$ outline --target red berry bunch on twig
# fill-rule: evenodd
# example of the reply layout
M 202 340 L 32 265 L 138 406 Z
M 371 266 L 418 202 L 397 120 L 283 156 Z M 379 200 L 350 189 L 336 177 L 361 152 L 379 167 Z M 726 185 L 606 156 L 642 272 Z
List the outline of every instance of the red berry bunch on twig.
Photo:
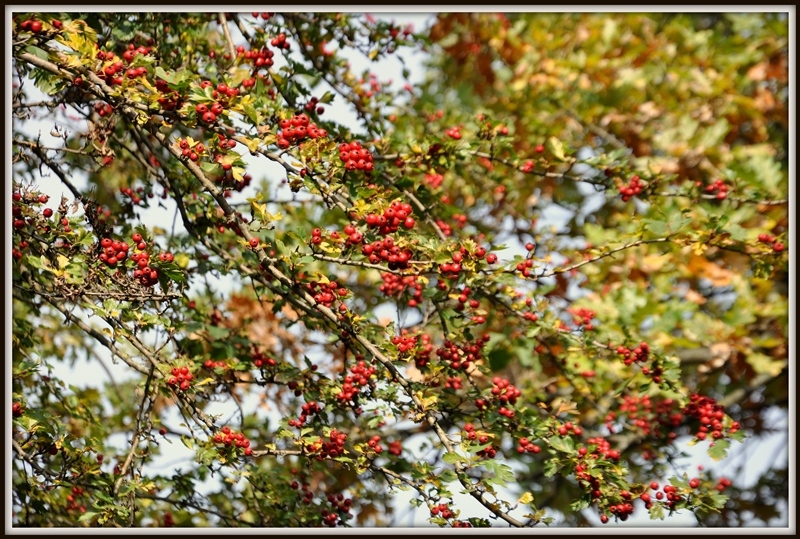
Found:
M 372 171 L 374 166 L 372 153 L 367 149 L 362 147 L 360 141 L 354 141 L 350 143 L 343 143 L 339 145 L 339 158 L 345 165 L 346 170 L 351 171 L 357 170 L 362 171 L 368 174 Z

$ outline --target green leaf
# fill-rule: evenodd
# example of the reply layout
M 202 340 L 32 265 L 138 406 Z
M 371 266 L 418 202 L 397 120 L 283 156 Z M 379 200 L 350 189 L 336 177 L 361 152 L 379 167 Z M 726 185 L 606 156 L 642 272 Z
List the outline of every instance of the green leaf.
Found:
M 162 273 L 166 276 L 173 281 L 180 283 L 186 280 L 184 273 L 180 269 L 175 263 L 160 263 L 157 267 L 160 273 Z
M 565 161 L 566 159 L 564 144 L 558 138 L 551 136 L 546 141 L 545 147 L 554 157 L 560 161 Z
M 250 104 L 244 105 L 244 110 L 248 117 L 255 125 L 259 125 L 260 121 L 258 111 Z
M 212 338 L 216 340 L 221 340 L 229 336 L 230 331 L 226 328 L 212 325 L 209 325 L 205 327 L 207 331 Z
M 506 349 L 502 347 L 496 347 L 488 354 L 490 369 L 495 372 L 504 369 L 509 363 L 514 356 Z
M 646 226 L 648 230 L 659 236 L 664 236 L 669 230 L 669 224 L 663 221 L 651 219 L 642 219 L 642 221 Z
M 98 514 L 99 516 L 100 512 L 94 511 L 88 511 L 88 510 L 80 516 L 78 520 L 78 522 L 85 522 L 93 520 Z
M 571 454 L 575 452 L 574 440 L 570 437 L 553 436 L 549 440 L 550 445 L 559 452 Z
M 28 45 L 25 50 L 29 53 L 32 54 L 41 60 L 49 61 L 48 53 L 42 49 L 33 45 Z
M 548 459 L 544 465 L 544 477 L 548 478 L 553 476 L 557 473 L 558 469 L 558 461 L 555 459 Z
M 716 441 L 708 448 L 708 454 L 713 460 L 717 461 L 721 460 L 727 456 L 727 452 L 730 446 L 730 441 L 725 439 L 721 439 Z
M 458 462 L 464 462 L 466 458 L 454 452 L 446 452 L 443 456 L 443 461 L 447 463 L 454 464 Z
M 651 521 L 657 519 L 664 520 L 665 515 L 662 503 L 653 503 L 649 511 Z
M 185 435 L 181 435 L 181 440 L 185 447 L 186 447 L 191 450 L 195 449 L 194 448 L 194 440 L 190 437 Z

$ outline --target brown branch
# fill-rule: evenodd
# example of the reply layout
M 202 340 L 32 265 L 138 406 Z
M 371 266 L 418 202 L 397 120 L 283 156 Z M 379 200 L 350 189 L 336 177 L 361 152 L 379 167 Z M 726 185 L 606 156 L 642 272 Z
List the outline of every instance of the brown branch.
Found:
M 633 247 L 645 244 L 660 243 L 670 241 L 670 236 L 661 238 L 646 240 L 638 240 L 624 245 L 578 263 L 562 268 L 557 268 L 536 276 L 535 279 L 539 279 L 553 276 L 557 274 L 566 273 L 615 254 Z
M 225 13 L 221 11 L 218 16 L 219 18 L 219 23 L 223 30 L 223 31 L 231 58 L 231 60 L 235 60 L 237 55 L 235 46 L 232 40 Z

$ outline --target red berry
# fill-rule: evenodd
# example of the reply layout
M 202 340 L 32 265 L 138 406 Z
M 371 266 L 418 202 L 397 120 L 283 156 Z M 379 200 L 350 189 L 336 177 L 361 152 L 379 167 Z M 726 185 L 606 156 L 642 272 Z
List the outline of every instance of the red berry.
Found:
M 53 215 L 53 210 L 50 208 L 45 208 L 43 212 L 44 217 L 49 218 Z
M 497 255 L 492 253 L 491 253 L 486 256 L 486 262 L 489 264 L 493 264 L 497 262 Z
M 250 243 L 251 248 L 257 248 L 260 242 L 259 239 L 254 237 L 249 240 L 249 245 Z

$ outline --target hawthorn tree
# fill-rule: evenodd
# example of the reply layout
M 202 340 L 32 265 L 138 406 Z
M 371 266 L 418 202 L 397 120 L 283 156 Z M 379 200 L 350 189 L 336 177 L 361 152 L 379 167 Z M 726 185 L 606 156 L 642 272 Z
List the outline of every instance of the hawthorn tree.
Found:
M 777 14 L 713 15 L 441 14 L 428 35 L 370 16 L 341 13 L 17 13 L 13 14 L 12 341 L 13 526 L 178 526 L 265 527 L 392 525 L 399 493 L 408 492 L 436 526 L 462 527 L 613 523 L 643 512 L 658 520 L 689 511 L 703 524 L 737 524 L 742 512 L 787 496 L 786 467 L 770 467 L 755 500 L 732 477 L 675 464 L 687 439 L 719 461 L 732 445 L 767 433 L 769 410 L 788 408 L 788 294 L 787 19 Z M 383 75 L 383 62 L 415 49 L 428 51 L 430 77 L 420 86 L 394 84 Z M 60 380 L 55 365 L 89 364 L 81 387 Z M 158 463 L 184 445 L 192 457 L 166 468 Z M 50 130 L 57 144 L 29 134 L 31 121 Z M 350 63 L 359 54 L 374 66 L 359 74 Z M 334 104 L 348 109 L 353 121 L 331 118 Z M 472 497 L 483 513 L 463 509 L 460 496 Z M 43 193 L 45 185 L 65 193 L 59 201 Z M 170 220 L 147 221 L 156 209 Z

